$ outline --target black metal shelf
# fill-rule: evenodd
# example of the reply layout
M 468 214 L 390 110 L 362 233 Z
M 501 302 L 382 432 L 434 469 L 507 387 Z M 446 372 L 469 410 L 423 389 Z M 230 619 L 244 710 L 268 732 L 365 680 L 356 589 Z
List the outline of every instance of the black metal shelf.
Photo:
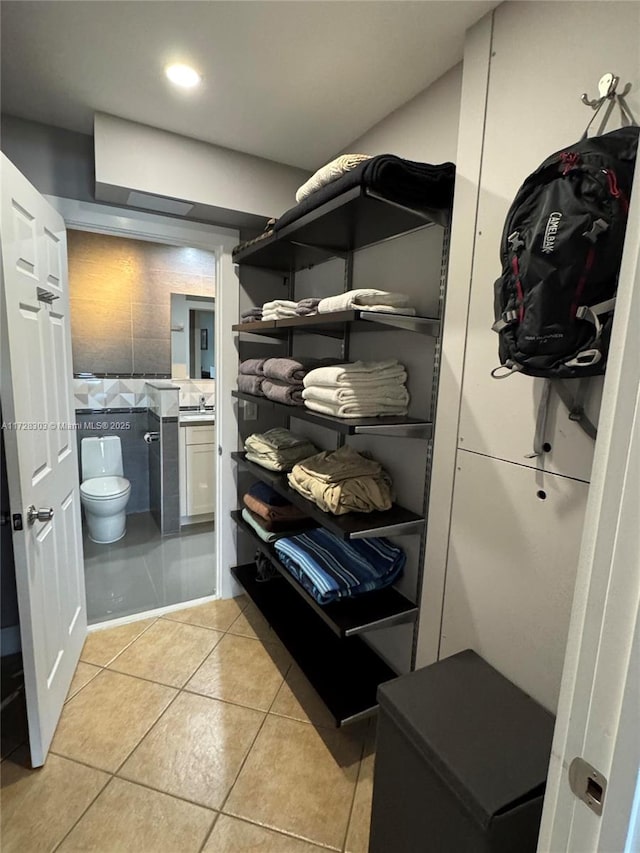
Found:
M 339 338 L 343 337 L 345 324 L 349 324 L 350 331 L 406 330 L 438 338 L 440 331 L 439 319 L 361 310 L 348 310 L 273 321 L 264 321 L 236 324 L 232 326 L 232 330 L 241 333 L 261 334 L 270 337 L 284 337 L 292 330 Z
M 344 419 L 315 412 L 303 406 L 291 406 L 262 397 L 234 390 L 232 396 L 281 413 L 293 418 L 308 421 L 346 435 L 374 435 L 410 438 L 431 439 L 433 426 L 431 422 L 400 416 L 368 418 L 352 418 Z
M 379 684 L 396 677 L 396 673 L 359 637 L 339 638 L 315 612 L 311 611 L 293 588 L 280 580 L 261 582 L 257 581 L 255 564 L 251 563 L 231 568 L 231 572 L 266 619 L 321 698 L 339 726 L 372 714 L 377 710 L 376 692 Z
M 342 539 L 353 539 L 380 536 L 412 534 L 422 532 L 425 522 L 423 517 L 395 504 L 388 511 L 376 511 L 369 513 L 349 513 L 340 517 L 324 512 L 289 486 L 285 474 L 271 471 L 246 459 L 244 453 L 232 452 L 231 457 L 258 479 L 267 484 L 277 492 L 303 511 L 315 522 Z
M 391 201 L 361 186 L 356 186 L 307 213 L 276 232 L 273 236 L 259 241 L 234 255 L 233 262 L 284 272 L 296 271 L 313 265 L 332 257 L 339 257 L 356 250 L 431 224 L 446 224 L 447 211 L 409 208 Z
M 338 637 L 349 637 L 373 630 L 416 621 L 418 610 L 416 605 L 392 587 L 366 593 L 357 597 L 323 605 L 319 604 L 286 569 L 277 556 L 275 549 L 272 545 L 263 541 L 243 518 L 240 511 L 232 511 L 231 516 L 238 526 L 253 539 L 257 548 L 265 554 L 282 576 Z

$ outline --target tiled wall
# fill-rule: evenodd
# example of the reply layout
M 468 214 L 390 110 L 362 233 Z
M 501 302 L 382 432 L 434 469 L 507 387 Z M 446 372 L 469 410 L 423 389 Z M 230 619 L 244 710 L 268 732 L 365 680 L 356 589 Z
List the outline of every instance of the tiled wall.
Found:
M 144 378 L 77 378 L 73 380 L 75 408 L 96 410 L 107 408 L 150 408 L 150 400 L 147 387 L 148 380 Z M 199 406 L 201 395 L 205 394 L 205 406 L 215 406 L 215 379 L 192 380 L 182 379 L 180 380 L 170 380 L 170 384 L 179 388 L 179 407 Z
M 135 378 L 74 378 L 73 382 L 75 409 L 88 409 L 97 410 L 107 408 L 149 408 L 149 400 L 146 387 L 147 379 Z
M 170 292 L 215 296 L 215 254 L 211 252 L 87 232 L 67 230 L 74 373 L 149 374 L 171 374 Z
M 149 399 L 148 420 L 148 430 L 157 433 L 159 440 L 149 444 L 149 482 L 150 510 L 163 535 L 178 533 L 180 529 L 178 453 L 178 419 L 179 409 L 178 390 L 170 379 L 165 382 L 153 381 L 147 383 L 147 391 Z
M 150 500 L 150 511 L 163 535 L 179 533 L 180 527 L 178 459 L 178 418 L 162 418 L 150 408 L 148 414 L 148 430 L 159 434 L 159 440 L 149 444 L 149 455 L 148 484 Z
M 205 395 L 205 406 L 215 406 L 215 379 L 201 379 L 199 380 L 193 379 L 172 380 L 172 384 L 178 386 L 180 390 L 179 395 L 179 403 L 180 407 L 195 407 L 199 406 L 201 396 Z

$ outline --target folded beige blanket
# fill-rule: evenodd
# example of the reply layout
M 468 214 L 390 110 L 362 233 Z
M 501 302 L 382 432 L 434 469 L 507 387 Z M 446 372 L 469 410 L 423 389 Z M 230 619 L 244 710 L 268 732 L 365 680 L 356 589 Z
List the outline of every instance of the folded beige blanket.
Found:
M 390 508 L 392 504 L 391 480 L 380 464 L 359 454 L 347 445 L 336 451 L 325 451 L 295 465 L 288 477 L 289 485 L 324 511 L 339 515 L 351 512 L 370 512 L 376 510 L 382 511 Z
M 307 474 L 328 483 L 337 483 L 352 477 L 380 475 L 382 468 L 380 463 L 359 453 L 348 445 L 344 446 L 334 451 L 323 451 L 311 456 L 296 465 L 297 471 L 303 471 Z
M 245 441 L 246 458 L 270 470 L 279 471 L 290 470 L 298 461 L 316 453 L 318 449 L 304 437 L 297 436 L 283 428 L 274 428 L 262 434 L 252 434 Z
M 352 170 L 363 161 L 371 159 L 371 155 L 351 154 L 344 154 L 336 158 L 316 171 L 313 176 L 297 189 L 295 198 L 297 203 L 299 203 L 314 192 L 337 179 L 347 172 Z

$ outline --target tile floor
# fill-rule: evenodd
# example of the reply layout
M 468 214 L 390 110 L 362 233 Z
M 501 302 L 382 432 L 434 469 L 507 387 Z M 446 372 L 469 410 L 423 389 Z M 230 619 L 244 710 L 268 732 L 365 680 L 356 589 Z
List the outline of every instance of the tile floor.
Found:
M 255 608 L 243 598 L 215 602 L 92 633 L 87 639 L 47 761 L 43 769 L 29 771 L 24 746 L 2 761 L 2 853 L 93 851 L 97 853 L 310 853 L 331 850 L 366 853 L 371 802 L 375 725 L 368 721 L 340 730 L 334 728 L 320 700 Z
M 93 624 L 211 595 L 215 593 L 215 531 L 212 523 L 188 527 L 178 536 L 162 537 L 150 513 L 137 513 L 127 516 L 127 531 L 125 537 L 112 545 L 99 545 L 90 541 L 84 530 L 85 575 L 88 621 Z

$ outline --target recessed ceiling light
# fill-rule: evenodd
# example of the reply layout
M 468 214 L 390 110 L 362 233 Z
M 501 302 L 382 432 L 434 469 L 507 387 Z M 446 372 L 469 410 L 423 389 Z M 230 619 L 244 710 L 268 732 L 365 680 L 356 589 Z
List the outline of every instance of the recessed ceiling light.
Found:
M 176 85 L 186 88 L 192 88 L 198 85 L 202 79 L 201 75 L 193 68 L 184 64 L 177 63 L 170 65 L 165 68 L 165 73 L 169 80 Z

